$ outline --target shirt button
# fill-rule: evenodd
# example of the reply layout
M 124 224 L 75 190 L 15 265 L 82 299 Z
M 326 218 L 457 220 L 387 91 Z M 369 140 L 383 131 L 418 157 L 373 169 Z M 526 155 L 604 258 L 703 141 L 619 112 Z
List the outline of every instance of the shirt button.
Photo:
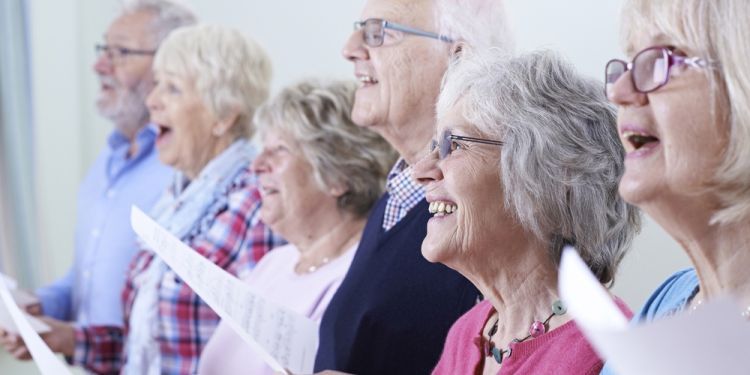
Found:
M 116 195 L 116 191 L 113 189 L 109 189 L 106 194 L 107 198 L 114 198 Z
M 91 232 L 91 236 L 94 238 L 98 238 L 100 234 L 100 231 L 97 229 L 93 229 Z

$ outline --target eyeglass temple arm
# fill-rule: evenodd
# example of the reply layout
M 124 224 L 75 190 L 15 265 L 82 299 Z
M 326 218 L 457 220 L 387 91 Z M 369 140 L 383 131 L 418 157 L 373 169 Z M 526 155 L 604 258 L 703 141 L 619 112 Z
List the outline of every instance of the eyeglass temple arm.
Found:
M 704 68 L 708 67 L 713 64 L 707 60 L 700 57 L 690 57 L 690 58 L 674 55 L 673 57 L 676 61 L 693 67 L 700 68 Z
M 386 21 L 385 20 L 384 27 L 416 35 L 432 38 L 451 43 L 454 40 L 447 36 L 435 33 L 425 31 L 413 28 L 403 25 Z
M 454 135 L 451 135 L 450 138 L 453 139 L 458 140 L 462 140 L 479 143 L 494 145 L 502 145 L 505 144 L 501 141 L 491 140 L 479 138 L 470 137 Z

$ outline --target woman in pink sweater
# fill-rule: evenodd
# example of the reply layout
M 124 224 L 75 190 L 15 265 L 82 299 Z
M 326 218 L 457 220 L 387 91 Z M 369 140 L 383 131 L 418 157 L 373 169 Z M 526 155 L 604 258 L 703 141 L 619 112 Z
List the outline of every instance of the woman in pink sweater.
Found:
M 245 280 L 269 300 L 318 322 L 349 268 L 369 211 L 382 192 L 386 175 L 395 158 L 394 150 L 379 136 L 352 123 L 350 116 L 356 83 L 345 81 L 330 82 L 304 81 L 286 88 L 259 109 L 254 118 L 263 147 L 252 166 L 257 175 L 262 198 L 261 219 L 270 227 L 289 241 L 288 245 L 276 249 L 264 256 Z M 273 370 L 226 324 L 222 322 L 208 343 L 201 357 L 199 374 L 272 374 Z
M 437 106 L 438 123 L 431 151 L 415 165 L 415 177 L 425 186 L 431 217 L 421 251 L 429 261 L 443 263 L 465 275 L 486 298 L 456 322 L 449 333 L 442 356 L 433 374 L 597 374 L 603 364 L 569 316 L 557 293 L 557 265 L 564 244 L 573 244 L 602 283 L 611 283 L 619 263 L 640 225 L 639 213 L 618 196 L 618 182 L 623 170 L 623 152 L 618 139 L 613 108 L 607 104 L 599 83 L 582 77 L 556 55 L 548 52 L 537 52 L 509 59 L 494 51 L 475 53 L 469 50 L 464 52 L 448 71 Z

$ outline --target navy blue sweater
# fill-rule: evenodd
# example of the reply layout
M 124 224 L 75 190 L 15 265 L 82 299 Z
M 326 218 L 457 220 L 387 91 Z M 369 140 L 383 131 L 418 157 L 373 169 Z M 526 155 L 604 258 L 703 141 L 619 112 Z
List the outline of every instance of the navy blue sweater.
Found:
M 369 217 L 359 247 L 347 275 L 327 308 L 320 325 L 320 344 L 315 363 L 315 372 L 330 369 L 362 375 L 369 374 L 428 374 L 438 362 L 448 330 L 457 319 L 476 304 L 478 293 L 475 287 L 458 273 L 441 264 L 433 264 L 423 258 L 420 250 L 429 217 L 427 201 L 422 200 L 397 224 L 387 232 L 383 231 L 382 224 L 388 193 L 378 201 Z

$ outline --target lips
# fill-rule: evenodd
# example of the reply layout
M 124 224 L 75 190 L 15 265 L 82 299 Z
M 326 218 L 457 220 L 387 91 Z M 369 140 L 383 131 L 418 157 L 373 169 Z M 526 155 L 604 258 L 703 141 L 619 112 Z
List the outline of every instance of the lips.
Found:
M 654 142 L 659 142 L 659 139 L 651 135 L 629 131 L 623 132 L 623 136 L 632 147 L 634 150 L 638 150 L 647 145 Z
M 626 125 L 620 127 L 621 138 L 628 157 L 644 156 L 651 153 L 654 150 L 659 147 L 661 143 L 659 138 L 650 130 L 643 127 L 631 125 Z
M 103 91 L 116 89 L 118 86 L 117 82 L 111 77 L 105 76 L 100 76 L 100 89 Z
M 170 137 L 172 130 L 170 126 L 163 124 L 155 123 L 156 126 L 158 131 L 156 140 L 157 146 L 158 147 L 160 147 L 164 145 Z
M 278 194 L 278 189 L 265 185 L 261 185 L 259 190 L 262 198 L 264 198 L 270 195 Z
M 358 81 L 361 83 L 362 87 L 364 87 L 374 85 L 378 83 L 378 80 L 373 77 L 373 76 L 366 74 L 360 73 L 355 74 L 355 75 Z

